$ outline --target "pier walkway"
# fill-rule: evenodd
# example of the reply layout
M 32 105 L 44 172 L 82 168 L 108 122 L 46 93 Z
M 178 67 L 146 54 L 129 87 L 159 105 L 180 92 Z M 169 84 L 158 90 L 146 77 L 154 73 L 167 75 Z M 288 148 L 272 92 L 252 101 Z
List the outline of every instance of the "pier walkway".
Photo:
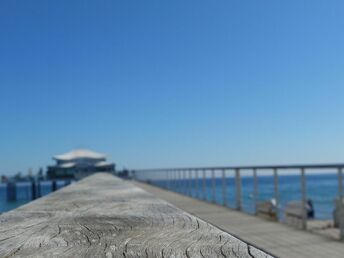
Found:
M 246 214 L 217 205 L 209 203 L 150 185 L 142 183 L 135 182 L 136 185 L 160 198 L 165 200 L 179 208 L 212 224 L 231 234 L 236 236 L 244 241 L 252 244 L 278 257 L 284 258 L 309 258 L 322 257 L 340 258 L 344 257 L 344 243 L 333 240 L 327 237 L 314 234 L 309 232 L 298 230 L 280 223 L 272 222 L 250 215 Z
M 130 182 L 124 181 L 109 174 L 99 173 L 11 211 L 0 215 L 0 257 L 106 257 L 124 257 L 128 258 L 145 257 L 168 257 L 183 258 L 220 257 L 267 258 L 271 256 L 224 231 L 160 199 L 158 195 L 153 195 L 137 187 Z M 162 196 L 167 197 L 168 193 Z

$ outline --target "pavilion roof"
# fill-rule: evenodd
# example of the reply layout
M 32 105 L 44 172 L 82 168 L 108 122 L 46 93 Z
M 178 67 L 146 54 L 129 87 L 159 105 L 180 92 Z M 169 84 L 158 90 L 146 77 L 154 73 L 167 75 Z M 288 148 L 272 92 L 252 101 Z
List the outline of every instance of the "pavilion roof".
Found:
M 64 153 L 66 154 L 57 155 L 53 157 L 56 160 L 61 160 L 65 161 L 68 160 L 72 160 L 84 158 L 93 159 L 105 159 L 106 157 L 106 155 L 104 154 L 98 153 L 91 150 L 85 149 L 79 149 Z

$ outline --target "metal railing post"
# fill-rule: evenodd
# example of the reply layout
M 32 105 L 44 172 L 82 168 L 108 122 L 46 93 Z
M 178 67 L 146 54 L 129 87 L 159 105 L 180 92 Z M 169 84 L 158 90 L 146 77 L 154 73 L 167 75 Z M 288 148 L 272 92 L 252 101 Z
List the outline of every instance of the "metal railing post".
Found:
M 224 168 L 222 171 L 222 189 L 223 205 L 226 206 L 227 206 L 227 190 L 226 175 L 226 171 Z
M 305 169 L 303 168 L 301 168 L 301 186 L 302 204 L 302 211 L 303 209 L 302 216 L 302 229 L 306 230 L 307 228 L 307 212 L 305 208 L 306 206 L 306 184 L 305 173 Z
M 206 200 L 206 196 L 207 198 L 206 193 L 206 172 L 203 168 L 202 173 L 202 186 L 203 200 Z
M 178 192 L 180 192 L 181 194 L 183 187 L 183 183 L 182 170 L 181 172 L 178 168 L 179 181 L 178 186 Z
M 344 240 L 344 228 L 343 221 L 344 223 L 344 218 L 342 217 L 344 213 L 343 197 L 343 171 L 342 167 L 339 167 L 338 170 L 338 202 L 335 202 L 335 210 L 337 210 L 337 216 L 339 220 L 338 222 L 339 224 L 340 234 L 339 236 L 340 240 Z M 339 204 L 339 208 L 338 206 Z
M 213 168 L 211 171 L 211 186 L 212 198 L 212 202 L 214 203 L 216 202 L 215 193 L 215 172 Z
M 182 170 L 183 178 L 183 184 L 182 193 L 185 194 L 186 194 L 186 188 L 187 190 L 186 183 L 186 171 L 184 170 Z
M 276 203 L 276 218 L 278 222 L 279 219 L 279 197 L 278 180 L 278 173 L 277 168 L 275 168 L 273 169 L 274 181 L 274 196 Z
M 242 209 L 241 192 L 241 184 L 240 169 L 236 168 L 238 169 L 235 169 L 235 173 L 236 187 L 236 208 L 237 210 L 241 210 Z
M 192 186 L 192 179 L 191 170 L 188 170 L 188 195 L 191 196 L 192 194 L 191 188 Z
M 174 169 L 170 171 L 172 179 L 172 189 L 171 187 L 172 191 L 175 191 L 176 178 L 175 171 Z
M 198 173 L 198 169 L 196 169 L 195 172 L 195 184 L 196 182 L 195 186 L 196 190 L 196 196 L 195 194 L 196 198 L 199 198 L 199 181 L 198 176 L 199 178 Z
M 342 167 L 339 167 L 338 170 L 338 192 L 339 200 L 341 201 L 343 197 L 343 174 Z
M 255 169 L 253 169 L 253 173 L 254 187 L 253 197 L 254 199 L 254 208 L 255 214 L 257 214 L 257 210 L 258 198 L 258 187 L 257 174 L 257 170 Z
M 188 195 L 189 191 L 189 179 L 188 170 L 185 170 L 185 188 L 186 186 L 185 191 L 185 195 Z
M 195 171 L 193 168 L 191 171 L 191 196 L 194 197 L 195 191 Z

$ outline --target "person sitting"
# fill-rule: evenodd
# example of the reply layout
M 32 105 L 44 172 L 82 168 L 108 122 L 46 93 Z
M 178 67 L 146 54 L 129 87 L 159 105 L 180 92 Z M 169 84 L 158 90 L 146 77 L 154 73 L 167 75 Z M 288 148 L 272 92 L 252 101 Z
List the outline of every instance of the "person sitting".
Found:
M 314 219 L 315 215 L 313 203 L 311 199 L 308 199 L 306 203 L 306 208 L 305 206 L 307 213 L 307 218 Z

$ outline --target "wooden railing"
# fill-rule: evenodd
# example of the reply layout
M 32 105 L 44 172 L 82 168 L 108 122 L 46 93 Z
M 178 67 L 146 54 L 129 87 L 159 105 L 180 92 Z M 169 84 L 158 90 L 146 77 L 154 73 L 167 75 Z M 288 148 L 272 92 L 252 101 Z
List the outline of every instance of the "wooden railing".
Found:
M 263 257 L 267 258 L 271 256 L 198 218 L 179 209 L 163 201 L 128 182 L 115 177 L 109 174 L 98 173 L 19 208 L 0 216 L 0 257 L 143 257 Z

